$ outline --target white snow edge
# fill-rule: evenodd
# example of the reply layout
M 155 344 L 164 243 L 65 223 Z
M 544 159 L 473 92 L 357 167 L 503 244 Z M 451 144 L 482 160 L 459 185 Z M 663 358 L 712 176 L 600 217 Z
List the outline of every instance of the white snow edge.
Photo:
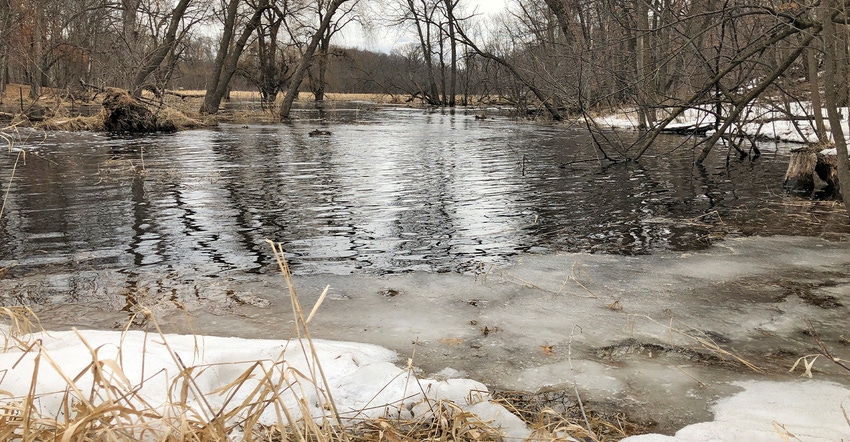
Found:
M 291 388 L 281 396 L 290 410 L 297 412 L 299 399 L 305 401 L 314 419 L 330 418 L 324 387 L 301 381 L 318 371 L 308 347 L 298 340 L 265 340 L 199 336 L 146 334 L 138 331 L 87 331 L 44 332 L 22 337 L 27 342 L 41 342 L 27 351 L 13 346 L 0 354 L 0 403 L 20 401 L 30 390 L 34 368 L 38 363 L 38 375 L 35 389 L 39 411 L 46 416 L 61 416 L 60 405 L 67 386 L 65 379 L 84 373 L 95 358 L 117 383 L 123 382 L 138 389 L 138 395 L 148 403 L 167 408 L 169 386 L 179 381 L 180 365 L 195 367 L 195 383 L 213 410 L 227 406 L 228 396 L 211 392 L 231 383 L 258 361 L 299 388 Z M 470 379 L 418 379 L 409 367 L 401 368 L 392 363 L 398 359 L 396 352 L 375 345 L 349 342 L 313 340 L 314 347 L 342 420 L 382 417 L 410 418 L 427 414 L 432 401 L 448 400 L 501 430 L 506 440 L 527 440 L 533 433 L 520 419 L 492 401 L 486 385 Z M 850 440 L 850 389 L 843 385 L 815 380 L 799 381 L 752 381 L 736 383 L 744 391 L 717 402 L 714 408 L 715 420 L 685 427 L 672 436 L 652 434 L 625 438 L 625 442 L 648 442 L 769 441 L 786 440 L 789 434 L 806 441 Z M 228 402 L 238 405 L 257 382 L 253 377 Z M 84 393 L 91 390 L 92 378 L 90 370 L 75 383 Z M 188 401 L 201 416 L 209 412 L 194 396 Z M 278 420 L 271 408 L 262 416 L 261 423 L 272 424 Z M 9 342 L 9 328 L 0 327 L 0 337 Z M 121 367 L 119 375 L 110 367 Z M 447 369 L 444 373 L 458 373 Z

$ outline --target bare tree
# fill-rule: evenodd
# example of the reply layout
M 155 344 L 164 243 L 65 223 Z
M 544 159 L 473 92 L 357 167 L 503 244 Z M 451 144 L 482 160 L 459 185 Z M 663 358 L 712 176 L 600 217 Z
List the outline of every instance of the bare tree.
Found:
M 833 21 L 837 20 L 842 23 L 847 23 L 849 17 L 840 11 L 836 0 L 822 0 L 819 15 L 823 25 L 823 38 L 825 59 L 824 80 L 824 93 L 830 126 L 838 157 L 838 180 L 843 201 L 846 209 L 850 214 L 850 165 L 848 165 L 848 149 L 841 123 L 841 118 L 838 108 L 841 90 L 840 85 L 847 82 L 846 78 L 839 76 L 838 65 L 841 59 L 838 53 L 846 43 L 842 44 L 838 36 L 837 27 Z
M 10 36 L 12 31 L 13 13 L 11 0 L 0 0 L 0 103 L 5 95 L 6 88 L 9 78 L 9 68 L 8 68 L 10 48 Z
M 475 52 L 478 56 L 495 62 L 506 69 L 516 80 L 531 92 L 552 119 L 558 121 L 563 120 L 563 116 L 556 99 L 554 99 L 552 93 L 543 89 L 538 83 L 534 77 L 542 72 L 530 68 L 531 64 L 528 58 L 522 58 L 526 66 L 520 69 L 520 63 L 512 61 L 508 57 L 511 52 L 517 53 L 518 44 L 512 43 L 511 47 L 503 50 L 501 55 L 494 50 L 483 48 L 470 38 L 462 28 L 455 28 L 461 41 Z
M 330 51 L 332 38 L 344 28 L 357 19 L 355 15 L 355 7 L 360 0 L 355 0 L 348 4 L 344 10 L 336 12 L 338 19 L 332 21 L 322 34 L 318 46 L 314 55 L 314 61 L 308 69 L 307 74 L 311 89 L 314 95 L 315 101 L 323 101 L 325 92 L 326 83 L 326 75 L 328 63 L 328 58 L 332 55 Z M 323 15 L 328 13 L 324 5 L 331 0 L 321 0 L 316 5 L 316 12 L 317 18 L 320 23 L 323 21 Z
M 178 41 L 178 33 L 185 14 L 189 5 L 192 0 L 179 0 L 169 15 L 167 31 L 162 42 L 149 53 L 145 57 L 135 74 L 131 88 L 135 96 L 139 96 L 144 88 L 149 85 L 147 83 L 148 78 L 162 63 L 174 49 Z
M 427 81 L 428 89 L 422 91 L 424 96 L 429 104 L 436 105 L 440 104 L 439 95 L 433 65 L 433 56 L 434 52 L 432 40 L 432 33 L 435 32 L 434 17 L 437 7 L 437 3 L 426 0 L 406 0 L 409 16 L 415 27 L 426 68 Z
M 249 38 L 259 26 L 262 15 L 269 6 L 268 0 L 260 0 L 254 8 L 253 13 L 244 25 L 240 34 L 234 41 L 235 35 L 237 31 L 239 7 L 242 2 L 241 0 L 230 0 L 227 6 L 223 24 L 224 26 L 215 61 L 207 81 L 207 86 L 203 104 L 200 109 L 201 114 L 217 114 L 221 101 L 227 92 L 231 79 L 236 70 L 239 59 Z
M 291 15 L 289 1 L 285 0 L 281 3 L 279 2 L 266 10 L 256 31 L 256 39 L 250 49 L 248 58 L 242 62 L 238 72 L 259 90 L 263 107 L 270 106 L 276 101 L 277 96 L 281 89 L 288 81 L 291 75 L 291 67 L 296 60 L 291 51 L 287 51 L 280 40 L 280 31 L 287 17 Z
M 448 100 L 443 100 L 448 106 L 452 107 L 456 106 L 457 86 L 458 56 L 457 52 L 458 40 L 456 37 L 456 31 L 459 24 L 455 14 L 457 5 L 459 0 L 444 0 L 445 15 L 447 20 L 446 24 L 448 32 L 451 56 L 450 67 L 450 76 L 448 92 L 449 96 Z
M 327 28 L 329 27 L 338 8 L 348 0 L 331 0 L 328 4 L 325 14 L 318 28 L 313 35 L 308 45 L 305 49 L 295 70 L 292 77 L 291 82 L 280 108 L 280 119 L 288 119 L 291 109 L 293 103 L 298 94 L 298 91 L 315 52 Z

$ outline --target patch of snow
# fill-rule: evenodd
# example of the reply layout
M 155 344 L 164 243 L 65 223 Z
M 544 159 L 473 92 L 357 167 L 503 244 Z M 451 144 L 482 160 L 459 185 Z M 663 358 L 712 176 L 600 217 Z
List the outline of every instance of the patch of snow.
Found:
M 772 442 L 784 440 L 800 440 L 809 442 L 850 440 L 850 423 L 846 414 L 850 406 L 850 389 L 834 383 L 817 381 L 793 382 L 778 382 L 750 381 L 737 383 L 744 391 L 718 401 L 714 408 L 715 421 L 690 425 L 680 430 L 672 437 L 654 434 L 629 437 L 622 441 L 627 442 Z
M 780 112 L 773 108 L 755 103 L 742 113 L 743 117 L 751 119 L 756 121 L 741 125 L 739 129 L 746 135 L 754 138 L 805 144 L 819 142 L 813 120 L 809 121 L 802 119 L 795 121 L 784 119 L 788 115 L 784 112 Z M 701 127 L 714 121 L 713 107 L 697 107 L 686 109 L 670 123 L 666 127 L 671 130 L 684 128 Z M 594 121 L 602 127 L 613 129 L 637 130 L 639 123 L 637 108 L 627 108 L 615 113 L 595 117 Z M 791 104 L 790 113 L 795 117 L 809 117 L 812 113 L 811 103 Z M 842 117 L 842 127 L 850 142 L 850 125 Z M 664 108 L 658 111 L 658 120 L 665 118 Z M 840 115 L 847 115 L 848 108 L 839 108 Z M 829 132 L 829 123 L 826 119 L 826 111 L 823 109 L 826 128 Z M 709 130 L 706 134 L 710 135 L 715 132 Z
M 301 416 L 299 402 L 304 404 L 316 420 L 329 416 L 329 398 L 324 392 L 318 365 L 305 340 L 266 340 L 166 334 L 158 335 L 134 331 L 127 332 L 83 330 L 59 332 L 44 332 L 22 337 L 23 342 L 37 342 L 27 350 L 13 346 L 0 353 L 0 366 L 4 375 L 0 378 L 1 402 L 18 402 L 29 393 L 35 378 L 34 391 L 39 412 L 45 416 L 61 416 L 63 399 L 67 393 L 68 379 L 75 379 L 74 385 L 86 398 L 96 381 L 89 370 L 91 364 L 98 364 L 109 382 L 135 392 L 129 395 L 135 406 L 144 409 L 146 404 L 167 408 L 175 399 L 168 397 L 169 391 L 178 391 L 183 378 L 181 365 L 192 368 L 193 380 L 188 403 L 199 416 L 207 416 L 250 399 L 262 375 L 271 373 L 275 384 L 281 386 L 280 399 L 296 419 Z M 480 382 L 467 379 L 418 379 L 407 367 L 401 368 L 393 363 L 397 358 L 396 352 L 375 345 L 336 341 L 313 340 L 313 349 L 343 421 L 386 416 L 412 417 L 425 415 L 434 401 L 450 400 L 462 409 L 476 414 L 511 438 L 522 439 L 531 433 L 519 419 L 501 406 L 491 402 L 488 388 Z M 269 406 L 259 423 L 269 425 L 278 421 L 274 406 Z M 8 326 L 0 329 L 0 337 L 10 337 Z M 242 378 L 243 387 L 234 390 L 228 387 L 239 383 Z M 217 394 L 222 389 L 229 390 L 232 394 Z

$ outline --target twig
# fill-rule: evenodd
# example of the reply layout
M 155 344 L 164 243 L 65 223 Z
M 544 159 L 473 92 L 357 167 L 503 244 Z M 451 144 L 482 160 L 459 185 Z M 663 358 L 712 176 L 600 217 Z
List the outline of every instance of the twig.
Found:
M 502 272 L 502 276 L 507 276 L 511 278 L 515 279 L 521 282 L 525 285 L 529 287 L 535 288 L 540 290 L 552 293 L 556 293 L 556 292 L 541 287 L 535 284 L 514 275 L 512 275 L 506 272 Z
M 580 263 L 576 260 L 571 267 L 572 277 L 575 282 L 586 291 L 594 298 L 598 299 L 599 297 L 579 281 L 577 272 L 576 271 L 576 267 L 578 266 L 581 272 L 589 278 L 593 283 L 592 277 L 585 271 L 583 269 Z
M 811 334 L 815 339 L 819 346 L 821 350 L 821 355 L 827 358 L 831 361 L 845 370 L 850 371 L 850 366 L 844 363 L 844 361 L 837 357 L 833 356 L 819 335 L 811 321 L 812 320 L 807 320 Z
M 673 366 L 682 373 L 694 380 L 699 386 L 703 388 L 707 387 L 707 385 L 692 375 L 683 370 L 680 366 L 676 365 Z
M 579 407 L 585 422 L 588 433 L 592 438 L 594 440 L 598 440 L 592 429 L 580 396 L 574 368 L 572 364 L 571 349 L 572 340 L 576 329 L 582 332 L 581 326 L 575 325 L 571 331 L 568 343 L 568 362 L 573 378 L 573 385 Z
M 15 172 L 19 161 L 22 155 L 25 157 L 25 151 L 23 149 L 19 151 L 12 169 L 6 191 L 5 190 L 2 206 L 0 206 L 0 218 L 2 218 L 10 191 Z

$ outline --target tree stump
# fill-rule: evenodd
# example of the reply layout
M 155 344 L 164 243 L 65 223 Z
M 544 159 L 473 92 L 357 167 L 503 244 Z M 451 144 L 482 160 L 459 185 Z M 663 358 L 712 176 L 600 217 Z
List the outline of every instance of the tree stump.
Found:
M 129 133 L 172 132 L 176 130 L 173 124 L 166 122 L 159 122 L 155 114 L 131 96 L 126 91 L 111 89 L 107 93 L 103 100 L 102 104 L 106 114 L 104 118 L 104 127 L 106 131 Z
M 815 167 L 817 163 L 817 151 L 811 146 L 792 150 L 783 185 L 787 192 L 794 194 L 804 195 L 811 195 L 815 189 L 815 183 L 814 179 L 815 173 Z
M 838 161 L 834 149 L 822 149 L 818 146 L 810 146 L 792 150 L 783 186 L 791 194 L 811 196 L 815 195 L 821 198 L 835 198 L 840 196 L 840 190 L 837 171 Z
M 815 168 L 816 175 L 825 182 L 825 186 L 817 192 L 821 198 L 840 198 L 841 196 L 838 175 L 838 157 L 835 149 L 828 149 L 817 152 L 817 162 Z

